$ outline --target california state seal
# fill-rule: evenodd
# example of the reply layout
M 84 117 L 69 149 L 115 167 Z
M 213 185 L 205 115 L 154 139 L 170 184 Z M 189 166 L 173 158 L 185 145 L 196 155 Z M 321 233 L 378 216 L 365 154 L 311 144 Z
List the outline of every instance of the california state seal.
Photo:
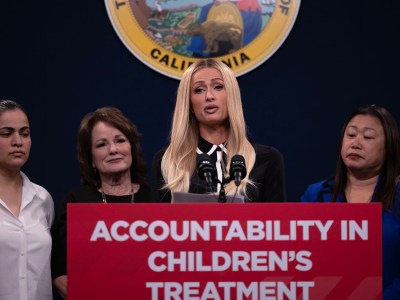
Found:
M 187 67 L 198 59 L 212 57 L 219 59 L 232 68 L 237 77 L 252 70 L 270 58 L 284 42 L 293 26 L 300 7 L 300 0 L 151 0 L 104 0 L 111 23 L 123 43 L 138 59 L 157 72 L 179 80 Z

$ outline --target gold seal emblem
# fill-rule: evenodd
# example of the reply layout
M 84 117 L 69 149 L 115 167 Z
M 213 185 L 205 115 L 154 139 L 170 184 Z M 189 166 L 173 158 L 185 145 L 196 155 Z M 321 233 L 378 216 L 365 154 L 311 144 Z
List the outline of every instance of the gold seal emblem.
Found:
M 114 28 L 124 45 L 140 60 L 154 70 L 172 78 L 179 79 L 188 66 L 199 58 L 216 57 L 231 67 L 238 77 L 252 70 L 270 58 L 282 44 L 292 28 L 298 13 L 300 5 L 300 0 L 125 0 L 105 0 L 108 15 Z

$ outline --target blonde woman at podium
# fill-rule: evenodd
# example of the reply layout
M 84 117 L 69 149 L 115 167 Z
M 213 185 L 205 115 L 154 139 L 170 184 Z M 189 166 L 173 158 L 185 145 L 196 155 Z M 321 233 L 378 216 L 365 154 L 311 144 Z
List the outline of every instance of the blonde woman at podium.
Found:
M 50 268 L 51 248 L 52 243 L 50 230 L 54 217 L 54 204 L 52 198 L 46 189 L 32 182 L 21 170 L 29 157 L 31 146 L 30 124 L 25 110 L 17 103 L 11 100 L 0 100 L 0 258 L 0 300 L 53 300 Z
M 274 147 L 250 143 L 247 137 L 239 87 L 234 74 L 228 66 L 216 59 L 201 59 L 192 64 L 184 73 L 179 85 L 170 134 L 170 142 L 167 148 L 157 152 L 153 159 L 152 175 L 153 199 L 159 202 L 171 202 L 171 192 L 177 192 L 218 195 L 221 189 L 221 182 L 228 177 L 232 159 L 236 155 L 242 155 L 246 166 L 246 173 L 241 180 L 239 186 L 232 180 L 224 186 L 226 195 L 243 195 L 245 202 L 278 202 L 285 201 L 284 161 L 280 152 Z M 197 157 L 202 154 L 208 154 L 215 165 L 217 179 L 209 184 L 204 180 L 200 179 L 197 170 Z
M 382 213 L 383 295 L 383 299 L 400 299 L 400 185 L 399 181 L 400 169 L 400 138 L 396 120 L 385 108 L 374 105 L 357 108 L 348 117 L 343 126 L 336 170 L 334 177 L 310 185 L 301 198 L 301 202 L 330 202 L 359 203 L 382 202 Z
M 102 203 L 106 205 L 113 203 L 126 203 L 147 202 L 150 198 L 150 190 L 145 179 L 146 169 L 142 154 L 139 138 L 139 134 L 134 124 L 116 108 L 110 107 L 103 107 L 85 116 L 81 122 L 78 134 L 77 148 L 79 165 L 81 173 L 82 185 L 66 195 L 52 231 L 53 238 L 52 267 L 53 284 L 65 299 L 67 295 L 67 252 L 66 232 L 67 228 L 67 203 Z

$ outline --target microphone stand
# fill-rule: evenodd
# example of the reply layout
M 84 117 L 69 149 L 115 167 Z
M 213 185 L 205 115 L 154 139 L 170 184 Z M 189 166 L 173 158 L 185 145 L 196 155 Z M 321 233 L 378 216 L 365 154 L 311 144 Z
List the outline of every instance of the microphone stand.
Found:
M 226 183 L 227 183 L 225 179 L 226 178 L 222 178 L 222 182 L 220 182 L 221 186 L 221 188 L 219 192 L 218 202 L 221 203 L 226 203 L 227 201 L 225 192 L 225 188 L 224 188 Z

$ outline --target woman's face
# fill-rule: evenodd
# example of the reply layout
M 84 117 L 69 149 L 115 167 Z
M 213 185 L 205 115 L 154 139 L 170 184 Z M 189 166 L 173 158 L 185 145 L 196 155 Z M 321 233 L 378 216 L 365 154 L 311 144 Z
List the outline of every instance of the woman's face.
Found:
M 223 125 L 225 125 L 228 118 L 227 99 L 225 85 L 220 72 L 214 68 L 203 68 L 193 73 L 191 81 L 191 90 L 190 94 L 191 104 L 191 108 L 198 122 L 200 127 L 213 127 Z
M 107 175 L 111 176 L 122 172 L 129 171 L 132 163 L 131 144 L 125 135 L 120 131 L 108 123 L 102 122 L 98 122 L 94 127 L 92 131 L 92 163 L 101 175 Z
M 368 115 L 356 115 L 348 124 L 343 139 L 341 154 L 344 163 L 349 170 L 370 174 L 373 176 L 380 174 L 385 158 L 385 136 L 383 126 L 378 118 Z
M 29 122 L 25 113 L 19 109 L 11 110 L 4 112 L 0 115 L 0 168 L 11 170 L 19 170 L 26 162 L 28 160 L 31 146 L 31 140 Z

